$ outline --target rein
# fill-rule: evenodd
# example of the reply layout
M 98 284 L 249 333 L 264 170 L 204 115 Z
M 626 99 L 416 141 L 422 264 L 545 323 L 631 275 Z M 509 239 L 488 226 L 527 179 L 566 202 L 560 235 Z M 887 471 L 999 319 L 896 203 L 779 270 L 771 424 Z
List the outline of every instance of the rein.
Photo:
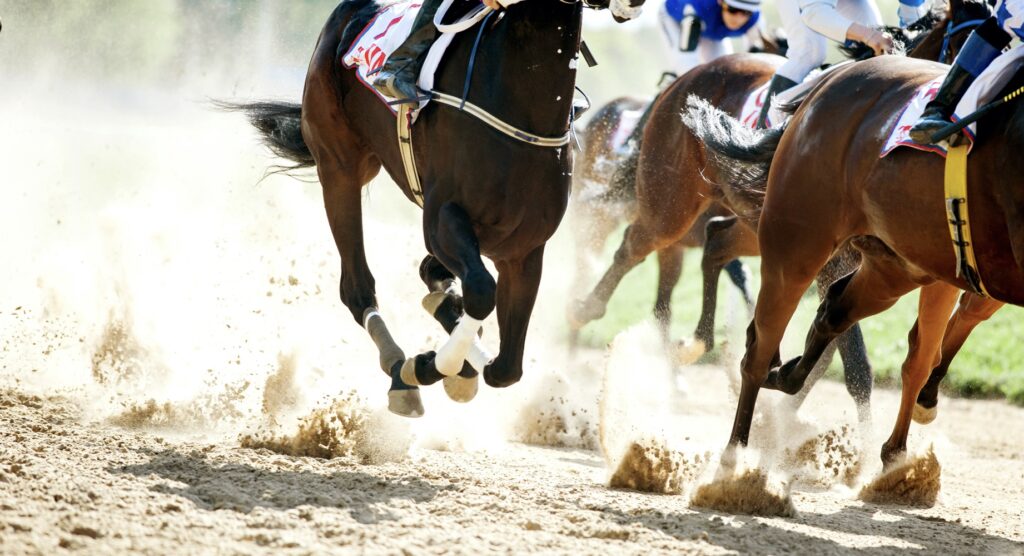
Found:
M 949 55 L 949 47 L 950 39 L 957 34 L 966 30 L 973 30 L 982 24 L 986 20 L 982 19 L 974 19 L 962 22 L 953 26 L 952 18 L 947 24 L 939 54 L 939 61 L 945 63 Z

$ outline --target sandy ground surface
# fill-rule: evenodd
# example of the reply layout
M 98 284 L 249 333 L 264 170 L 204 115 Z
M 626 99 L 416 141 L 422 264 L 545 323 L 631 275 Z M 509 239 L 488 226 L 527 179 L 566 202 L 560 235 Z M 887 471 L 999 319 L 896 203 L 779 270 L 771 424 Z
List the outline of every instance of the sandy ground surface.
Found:
M 928 510 L 869 504 L 856 500 L 856 490 L 840 486 L 822 488 L 820 481 L 797 480 L 790 493 L 798 515 L 793 518 L 752 517 L 691 508 L 688 495 L 658 495 L 607 488 L 610 471 L 599 451 L 500 442 L 477 450 L 410 448 L 407 454 L 390 454 L 388 462 L 373 464 L 357 453 L 332 459 L 286 456 L 264 449 L 245 449 L 229 439 L 209 439 L 196 432 L 158 433 L 88 420 L 73 398 L 39 397 L 5 389 L 0 395 L 0 549 L 5 553 L 51 553 L 62 550 L 104 553 L 111 551 L 256 553 L 267 551 L 306 553 L 341 549 L 369 553 L 468 553 L 511 552 L 588 553 L 831 553 L 858 550 L 886 553 L 903 549 L 966 553 L 1024 553 L 1024 448 L 1018 442 L 1024 432 L 1024 411 L 999 402 L 943 400 L 939 420 L 925 433 L 912 436 L 911 443 L 934 442 L 942 468 L 940 501 Z M 722 396 L 674 394 L 675 404 L 669 414 L 675 428 L 694 432 L 683 444 L 699 445 L 698 435 L 713 438 L 728 425 L 727 380 L 719 367 L 692 367 L 686 379 Z M 829 425 L 848 421 L 853 408 L 840 384 L 820 383 L 800 419 Z M 897 401 L 892 391 L 876 394 L 876 416 L 887 415 Z
M 795 417 L 773 393 L 761 396 L 752 449 L 740 461 L 763 474 L 765 488 L 796 517 L 762 517 L 690 507 L 692 496 L 714 480 L 735 404 L 735 364 L 668 369 L 655 332 L 646 325 L 621 334 L 609 351 L 568 358 L 562 343 L 571 258 L 566 232 L 556 237 L 546 254 L 545 278 L 527 343 L 527 371 L 523 382 L 500 392 L 485 387 L 470 405 L 455 405 L 436 387 L 423 390 L 427 415 L 413 423 L 385 413 L 386 386 L 371 342 L 338 301 L 338 262 L 317 187 L 275 176 L 259 182 L 268 163 L 244 122 L 191 105 L 156 119 L 149 109 L 133 120 L 116 105 L 49 103 L 64 110 L 44 119 L 26 94 L 4 103 L 5 188 L 16 202 L 0 203 L 1 272 L 0 331 L 0 553 L 320 553 L 328 551 L 378 553 L 757 553 L 927 550 L 943 553 L 1021 553 L 1024 549 L 1024 410 L 999 402 L 942 400 L 937 422 L 912 429 L 910 447 L 917 454 L 933 448 L 941 468 L 941 491 L 930 509 L 860 502 L 860 487 L 879 473 L 878 450 L 891 425 L 897 398 L 891 390 L 875 394 L 873 426 L 858 436 L 854 406 L 840 384 L 822 383 Z M 416 275 L 424 247 L 416 209 L 383 179 L 366 193 L 368 255 L 382 314 L 408 354 L 436 349 L 445 338 L 439 326 L 418 307 L 425 290 Z M 931 463 L 920 473 L 933 494 L 939 475 Z M 493 316 L 485 326 L 484 344 L 498 348 Z M 613 482 L 674 494 L 655 494 L 608 487 Z M 740 346 L 746 315 L 731 318 Z M 725 500 L 762 495 L 753 487 Z M 897 480 L 889 490 L 900 495 L 908 484 Z

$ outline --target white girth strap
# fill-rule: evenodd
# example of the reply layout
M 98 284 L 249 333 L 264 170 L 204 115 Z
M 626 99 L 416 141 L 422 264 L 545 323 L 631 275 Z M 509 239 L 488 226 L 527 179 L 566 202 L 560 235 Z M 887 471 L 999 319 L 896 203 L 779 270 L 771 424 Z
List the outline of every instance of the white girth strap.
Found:
M 571 137 L 569 129 L 564 135 L 557 137 L 542 137 L 522 130 L 503 121 L 481 108 L 467 101 L 463 105 L 463 101 L 457 97 L 436 91 L 432 93 L 433 100 L 446 105 L 461 109 L 495 129 L 508 136 L 526 143 L 542 147 L 557 148 L 570 144 Z

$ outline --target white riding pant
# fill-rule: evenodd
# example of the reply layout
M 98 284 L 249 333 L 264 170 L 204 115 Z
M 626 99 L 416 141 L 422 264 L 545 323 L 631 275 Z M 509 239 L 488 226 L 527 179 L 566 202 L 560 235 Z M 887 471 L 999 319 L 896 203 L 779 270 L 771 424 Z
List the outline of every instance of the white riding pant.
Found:
M 777 74 L 799 83 L 813 70 L 824 63 L 827 55 L 828 39 L 843 43 L 851 23 L 856 22 L 869 27 L 876 27 L 882 25 L 882 20 L 877 6 L 873 0 L 778 0 L 777 5 L 782 23 L 789 40 L 789 49 L 787 53 L 787 62 L 777 70 Z

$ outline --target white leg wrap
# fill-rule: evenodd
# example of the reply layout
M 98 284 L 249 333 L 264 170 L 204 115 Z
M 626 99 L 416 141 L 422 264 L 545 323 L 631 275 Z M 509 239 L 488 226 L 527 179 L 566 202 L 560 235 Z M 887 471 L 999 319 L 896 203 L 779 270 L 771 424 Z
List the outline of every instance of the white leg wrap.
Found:
M 474 319 L 465 313 L 458 322 L 449 339 L 436 353 L 435 366 L 442 375 L 449 376 L 457 375 L 461 371 L 462 367 L 482 325 L 482 321 Z
M 481 373 L 482 373 L 486 367 L 494 358 L 486 349 L 478 337 L 474 337 L 474 341 L 467 354 L 466 359 L 474 369 Z

